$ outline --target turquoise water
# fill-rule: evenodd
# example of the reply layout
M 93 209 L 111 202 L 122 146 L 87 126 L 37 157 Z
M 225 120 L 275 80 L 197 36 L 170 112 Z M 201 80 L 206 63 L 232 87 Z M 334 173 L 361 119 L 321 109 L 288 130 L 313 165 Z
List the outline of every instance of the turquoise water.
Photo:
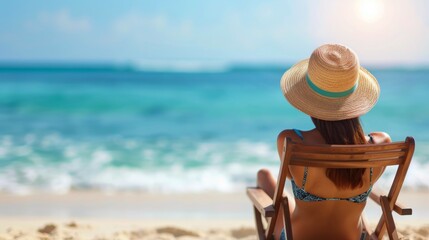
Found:
M 236 191 L 254 182 L 257 169 L 265 167 L 275 170 L 278 165 L 275 142 L 278 133 L 285 128 L 311 129 L 312 125 L 310 118 L 291 107 L 284 99 L 279 88 L 279 79 L 286 68 L 234 69 L 221 72 L 197 73 L 142 72 L 131 69 L 104 66 L 96 68 L 81 68 L 75 67 L 49 68 L 0 67 L 0 191 L 24 194 L 39 191 L 67 192 L 72 189 L 135 190 L 167 192 Z M 401 140 L 408 136 L 414 136 L 417 143 L 416 154 L 405 185 L 411 188 L 427 188 L 429 184 L 429 119 L 429 70 L 382 70 L 373 69 L 372 73 L 378 78 L 382 91 L 380 99 L 375 108 L 362 119 L 365 131 L 384 131 L 389 133 L 394 140 Z M 389 171 L 385 180 L 389 180 Z

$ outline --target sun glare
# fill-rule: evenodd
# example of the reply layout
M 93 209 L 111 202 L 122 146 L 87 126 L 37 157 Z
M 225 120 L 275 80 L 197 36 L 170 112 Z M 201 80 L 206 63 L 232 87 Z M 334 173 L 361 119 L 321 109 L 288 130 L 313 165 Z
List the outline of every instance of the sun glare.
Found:
M 359 5 L 359 15 L 363 21 L 370 23 L 374 22 L 378 20 L 382 17 L 384 8 L 383 3 L 379 0 L 360 0 Z

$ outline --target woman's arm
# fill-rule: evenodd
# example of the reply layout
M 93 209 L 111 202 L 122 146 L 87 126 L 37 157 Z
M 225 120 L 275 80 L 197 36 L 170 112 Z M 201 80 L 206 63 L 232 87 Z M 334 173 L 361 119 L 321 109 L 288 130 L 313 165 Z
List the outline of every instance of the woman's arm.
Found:
M 390 135 L 384 132 L 371 132 L 370 134 L 373 138 L 374 144 L 376 144 L 391 143 L 392 141 Z M 385 167 L 383 167 L 378 170 L 379 172 L 377 173 L 376 171 L 375 175 L 377 176 L 375 180 L 376 182 L 381 175 L 382 175 L 385 170 Z

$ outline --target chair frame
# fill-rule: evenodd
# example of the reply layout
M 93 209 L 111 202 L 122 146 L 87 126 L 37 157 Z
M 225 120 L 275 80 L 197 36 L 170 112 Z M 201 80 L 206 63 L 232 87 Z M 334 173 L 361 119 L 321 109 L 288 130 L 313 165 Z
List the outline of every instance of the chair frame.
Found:
M 292 229 L 291 214 L 289 210 L 288 198 L 283 195 L 283 191 L 287 177 L 289 165 L 328 168 L 364 168 L 377 167 L 398 166 L 396 172 L 393 182 L 387 195 L 374 188 L 370 195 L 371 199 L 381 206 L 382 214 L 375 230 L 372 231 L 363 213 L 361 218 L 363 226 L 363 231 L 366 232 L 366 239 L 382 239 L 386 231 L 388 235 L 389 239 L 398 239 L 398 235 L 391 211 L 394 211 L 400 215 L 412 215 L 412 209 L 404 207 L 402 204 L 397 202 L 398 197 L 415 149 L 415 140 L 411 137 L 407 137 L 405 141 L 392 143 L 380 144 L 346 145 L 329 145 L 325 144 L 313 145 L 293 142 L 290 138 L 285 138 L 283 150 L 276 188 L 273 199 L 261 189 L 256 187 L 251 187 L 247 188 L 247 194 L 252 202 L 254 210 L 256 226 L 259 239 L 273 239 L 273 234 L 280 208 L 283 205 L 284 216 L 284 220 L 287 238 L 289 240 L 293 239 Z M 266 221 L 266 226 L 265 228 L 262 219 L 263 217 Z

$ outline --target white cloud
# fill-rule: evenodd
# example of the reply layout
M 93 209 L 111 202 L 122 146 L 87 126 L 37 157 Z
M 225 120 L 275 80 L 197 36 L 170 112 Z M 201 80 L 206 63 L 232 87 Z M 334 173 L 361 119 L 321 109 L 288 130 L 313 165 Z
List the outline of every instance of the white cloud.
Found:
M 290 21 L 303 15 L 299 13 L 287 14 L 273 6 L 261 3 L 256 6 L 249 6 L 242 11 L 227 9 L 220 14 L 208 13 L 208 18 L 195 18 L 195 16 L 171 16 L 165 13 L 144 14 L 137 12 L 130 12 L 117 17 L 111 24 L 112 37 L 107 40 L 117 45 L 122 45 L 126 44 L 129 48 L 133 48 L 135 52 L 139 52 L 141 60 L 156 59 L 163 59 L 178 60 L 182 59 L 216 61 L 264 61 L 268 59 L 282 60 L 289 59 L 298 52 L 300 48 L 294 45 L 298 38 L 306 38 L 306 29 L 299 28 L 302 24 L 295 26 Z M 289 5 L 282 4 L 282 9 L 289 9 Z M 305 39 L 299 43 L 310 41 Z
M 146 34 L 149 33 L 152 35 L 161 37 L 163 36 L 167 36 L 183 38 L 189 37 L 193 31 L 193 27 L 192 23 L 188 20 L 173 21 L 169 19 L 164 15 L 160 14 L 158 15 L 146 16 L 136 13 L 128 13 L 122 16 L 121 16 L 114 20 L 112 24 L 112 28 L 113 32 L 117 35 L 121 35 L 124 37 L 131 36 L 129 35 L 135 36 L 150 37 Z
M 90 20 L 85 17 L 77 17 L 70 14 L 68 10 L 60 10 L 56 12 L 44 12 L 39 14 L 37 19 L 34 23 L 30 23 L 30 26 L 36 27 L 40 27 L 44 28 L 46 27 L 55 29 L 55 30 L 67 33 L 87 32 L 92 29 L 92 25 Z
M 327 42 L 343 43 L 356 51 L 364 65 L 375 64 L 411 64 L 428 63 L 427 56 L 429 49 L 429 25 L 417 3 L 407 4 L 405 0 L 376 0 L 382 5 L 383 15 L 375 15 L 367 19 L 362 19 L 362 7 L 358 6 L 360 0 L 348 1 L 335 0 L 319 2 L 287 2 L 281 1 L 274 4 L 262 3 L 245 5 L 243 9 L 226 8 L 223 12 L 216 14 L 208 12 L 206 17 L 186 13 L 174 15 L 166 11 L 145 13 L 132 10 L 122 14 L 111 20 L 102 37 L 97 36 L 97 46 L 108 48 L 107 53 L 118 59 L 131 59 L 135 61 L 156 60 L 175 61 L 205 61 L 250 62 L 276 61 L 291 63 L 310 56 L 313 49 Z M 46 24 L 66 32 L 91 31 L 91 23 L 87 18 L 74 16 L 67 11 L 60 11 L 55 13 L 45 14 L 40 18 Z
M 186 54 L 195 54 L 194 47 L 196 39 L 194 33 L 194 23 L 186 18 L 178 19 L 173 19 L 167 15 L 161 14 L 148 14 L 144 15 L 136 12 L 130 12 L 117 17 L 111 22 L 109 30 L 109 38 L 104 40 L 106 44 L 110 45 L 114 49 L 122 48 L 120 55 L 132 58 L 134 62 L 139 62 L 147 60 L 168 59 L 185 59 L 190 57 Z
M 139 33 L 148 28 L 161 30 L 166 28 L 167 23 L 167 19 L 162 15 L 151 17 L 143 17 L 142 15 L 134 13 L 129 13 L 118 18 L 114 21 L 112 25 L 114 32 L 121 34 L 130 34 L 134 32 Z

